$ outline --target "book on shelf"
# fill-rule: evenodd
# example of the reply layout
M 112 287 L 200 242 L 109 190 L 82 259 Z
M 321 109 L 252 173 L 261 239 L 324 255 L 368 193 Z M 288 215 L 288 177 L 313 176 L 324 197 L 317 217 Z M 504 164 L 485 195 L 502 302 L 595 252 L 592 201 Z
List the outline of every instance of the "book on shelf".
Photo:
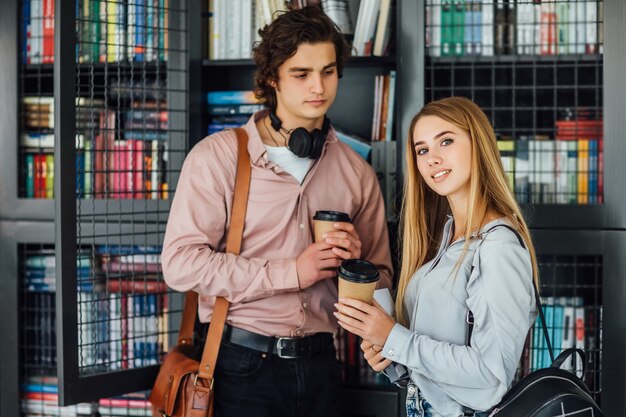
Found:
M 351 17 L 350 2 L 349 0 L 321 0 L 321 6 L 324 11 L 339 28 L 342 34 L 347 36 L 348 38 L 352 38 L 354 34 L 354 25 Z M 301 5 L 302 6 L 306 5 L 307 1 L 304 1 L 305 4 Z
M 365 160 L 368 161 L 370 160 L 370 155 L 372 147 L 370 142 L 363 138 L 357 136 L 357 135 L 349 133 L 344 130 L 340 128 L 335 127 L 335 133 L 338 139 L 350 146 L 355 152 Z
M 247 122 L 249 118 L 252 114 L 265 108 L 259 101 L 252 90 L 238 90 L 226 91 L 218 90 L 208 92 L 207 97 L 208 111 L 210 118 L 207 128 L 207 134 L 209 135 L 226 129 L 239 127 Z
M 382 56 L 389 55 L 392 48 L 393 36 L 393 30 L 395 19 L 395 0 L 362 0 L 359 4 L 356 20 L 352 45 L 356 56 Z
M 256 97 L 254 91 L 250 90 L 219 90 L 217 91 L 209 91 L 207 94 L 207 102 L 209 106 L 216 105 L 248 104 L 255 104 L 260 102 Z
M 393 135 L 395 100 L 396 78 L 396 71 L 392 70 L 387 74 L 380 74 L 375 76 L 374 100 L 372 121 L 371 136 L 371 141 L 389 141 L 393 139 Z

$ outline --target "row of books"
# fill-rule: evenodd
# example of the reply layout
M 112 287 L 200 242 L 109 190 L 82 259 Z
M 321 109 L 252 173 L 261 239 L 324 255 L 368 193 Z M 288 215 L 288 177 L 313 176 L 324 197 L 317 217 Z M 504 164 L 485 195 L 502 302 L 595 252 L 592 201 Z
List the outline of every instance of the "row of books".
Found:
M 389 54 L 394 18 L 394 7 L 392 0 L 361 0 L 359 6 L 358 14 L 354 30 L 353 47 L 357 56 L 384 56 Z
M 167 293 L 155 293 L 143 294 L 139 292 L 120 291 L 108 293 L 79 293 L 79 366 L 85 370 L 113 370 L 137 368 L 158 364 L 162 356 L 169 348 L 169 320 L 168 297 Z M 141 280 L 129 280 L 129 285 L 141 287 Z
M 359 56 L 380 56 L 388 54 L 393 17 L 392 0 L 361 0 L 357 10 L 349 10 L 354 3 L 347 0 L 324 0 L 320 1 L 292 0 L 287 2 L 280 0 L 243 0 L 236 2 L 225 0 L 210 0 L 209 5 L 208 38 L 209 51 L 208 55 L 211 60 L 234 59 L 248 59 L 252 57 L 252 44 L 260 39 L 258 31 L 273 20 L 277 12 L 286 10 L 286 3 L 290 3 L 293 8 L 314 5 L 321 7 L 347 37 L 353 39 L 354 53 Z M 356 13 L 355 25 L 353 17 Z
M 602 307 L 585 305 L 582 297 L 541 297 L 542 307 L 551 344 L 553 349 L 554 357 L 567 348 L 578 348 L 583 350 L 587 355 L 586 369 L 596 369 L 594 355 L 600 348 L 601 334 L 602 330 L 600 326 L 601 321 Z M 521 367 L 525 374 L 533 370 L 550 367 L 551 360 L 540 320 L 538 317 L 529 335 L 529 339 L 522 356 Z M 578 373 L 581 377 L 583 368 L 582 360 L 578 355 L 573 355 L 562 364 L 561 368 Z M 586 379 L 597 377 L 592 372 L 587 372 Z M 591 387 L 597 385 L 588 379 L 587 384 Z
M 104 398 L 92 403 L 85 402 L 70 406 L 58 407 L 58 377 L 50 375 L 27 376 L 20 387 L 21 411 L 28 417 L 41 417 L 45 416 L 64 417 L 92 417 L 96 414 L 100 417 L 135 416 L 152 416 L 151 405 L 148 400 L 148 392 L 138 392 L 110 398 Z
M 98 98 L 76 97 L 76 130 L 80 132 L 92 132 L 100 129 L 114 131 L 126 139 L 154 139 L 165 140 L 169 116 L 166 102 L 144 97 L 149 93 L 145 89 L 160 89 L 164 87 L 158 82 L 153 85 L 113 82 L 111 88 L 111 93 L 114 99 L 130 99 L 130 104 L 125 107 L 107 108 L 105 100 Z M 23 96 L 22 101 L 21 118 L 24 130 L 31 131 L 46 131 L 54 129 L 55 112 L 54 105 L 54 96 Z
M 79 63 L 116 62 L 128 61 L 137 62 L 166 61 L 168 56 L 169 40 L 168 34 L 169 16 L 169 0 L 138 0 L 118 1 L 96 0 L 78 0 L 76 4 L 77 30 L 77 58 Z M 55 0 L 22 0 L 22 44 L 24 64 L 50 64 L 54 62 L 54 36 Z
M 169 290 L 160 275 L 160 247 L 106 245 L 97 247 L 93 250 L 79 250 L 77 261 L 79 366 L 86 371 L 90 369 L 107 370 L 134 368 L 157 364 L 162 356 L 169 348 Z M 56 257 L 53 249 L 41 249 L 28 253 L 23 259 L 24 325 L 24 361 L 34 367 L 56 367 L 55 297 L 56 283 Z
M 505 171 L 508 175 L 510 188 L 514 190 L 518 202 L 522 204 L 601 204 L 603 200 L 603 142 L 601 138 L 580 138 L 572 140 L 557 139 L 553 140 L 539 136 L 533 137 L 521 136 L 516 139 L 498 140 L 498 146 Z
M 131 100 L 127 109 L 107 109 L 104 100 L 77 97 L 76 120 L 76 183 L 77 197 L 87 199 L 120 198 L 149 199 L 167 199 L 168 194 L 167 171 L 168 150 L 167 141 L 168 115 L 165 103 L 148 100 Z M 20 138 L 23 190 L 23 198 L 54 198 L 54 149 L 55 143 L 54 130 L 54 97 L 30 96 L 22 98 L 25 130 Z
M 603 0 L 426 0 L 426 51 L 432 57 L 474 55 L 488 56 L 497 55 L 546 55 L 569 54 L 597 54 L 603 52 L 603 33 L 604 5 Z
M 102 136 L 96 136 L 95 143 L 84 140 L 82 148 L 77 149 L 76 160 L 76 190 L 77 198 L 86 199 L 168 199 L 167 166 L 167 145 L 159 140 L 129 140 L 101 141 Z M 24 184 L 23 198 L 54 199 L 54 169 L 55 159 L 53 146 L 27 147 L 23 147 L 22 172 Z

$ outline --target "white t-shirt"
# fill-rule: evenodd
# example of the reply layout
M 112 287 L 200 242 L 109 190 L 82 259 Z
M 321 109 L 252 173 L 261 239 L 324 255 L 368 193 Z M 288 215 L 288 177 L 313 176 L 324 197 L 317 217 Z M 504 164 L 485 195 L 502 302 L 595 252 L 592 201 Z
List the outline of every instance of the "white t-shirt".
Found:
M 268 159 L 279 166 L 285 171 L 292 175 L 301 185 L 310 167 L 312 160 L 309 158 L 301 158 L 292 153 L 287 147 L 277 147 L 265 145 L 267 152 Z

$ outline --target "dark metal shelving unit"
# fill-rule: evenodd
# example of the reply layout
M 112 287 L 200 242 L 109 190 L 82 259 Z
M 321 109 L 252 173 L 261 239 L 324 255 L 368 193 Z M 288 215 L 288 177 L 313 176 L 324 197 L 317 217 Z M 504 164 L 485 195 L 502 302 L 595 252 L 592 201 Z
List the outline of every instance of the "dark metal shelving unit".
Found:
M 191 56 L 186 4 L 171 4 L 167 11 L 168 44 L 154 42 L 155 61 L 77 63 L 76 52 L 84 40 L 76 34 L 76 22 L 84 17 L 76 13 L 78 1 L 55 3 L 54 64 L 27 64 L 20 39 L 24 27 L 19 2 L 8 2 L 0 15 L 0 88 L 5 109 L 0 117 L 3 151 L 0 156 L 0 225 L 2 310 L 7 319 L 2 324 L 0 394 L 0 414 L 18 416 L 24 410 L 19 386 L 45 369 L 48 377 L 58 378 L 59 403 L 64 406 L 150 388 L 158 369 L 154 350 L 149 356 L 130 359 L 95 357 L 93 352 L 103 352 L 121 343 L 110 330 L 114 327 L 113 302 L 122 298 L 122 289 L 117 292 L 107 286 L 109 281 L 138 283 L 129 299 L 153 297 L 151 290 L 140 288 L 145 279 L 162 280 L 155 271 L 144 269 L 126 271 L 105 269 L 99 247 L 129 246 L 133 256 L 143 247 L 160 245 L 182 161 L 186 153 L 189 130 L 189 81 Z M 26 198 L 24 185 L 20 179 L 23 152 L 20 137 L 28 114 L 20 98 L 27 96 L 53 96 L 53 108 L 46 117 L 54 120 L 54 128 L 34 128 L 35 133 L 55 134 L 54 150 L 32 149 L 54 155 L 54 198 Z M 71 140 L 79 133 L 93 143 L 98 135 L 107 135 L 116 146 L 124 139 L 152 144 L 161 139 L 165 146 L 153 145 L 152 153 L 142 146 L 129 168 L 113 165 L 113 147 L 95 147 L 90 150 L 94 160 L 102 155 L 104 166 L 76 166 L 76 159 L 85 152 Z M 25 285 L 25 259 L 49 248 L 54 248 L 55 289 L 38 292 L 36 286 Z M 100 174 L 107 188 L 116 180 L 111 175 L 122 170 L 134 186 L 118 197 L 115 190 L 98 191 L 96 198 L 82 198 L 76 188 L 78 176 Z M 126 125 L 135 109 L 166 114 L 166 126 L 150 127 L 148 123 Z M 156 314 L 167 314 L 171 327 L 176 327 L 180 314 L 180 298 L 171 294 L 159 293 L 158 297 L 167 297 L 168 309 Z M 84 250 L 91 252 L 90 286 L 76 287 L 85 277 L 78 276 L 77 261 L 85 257 Z M 126 315 L 144 329 L 157 324 L 144 320 L 146 309 Z M 46 340 L 33 341 L 33 322 L 41 319 Z M 138 342 L 155 344 L 152 334 L 138 332 L 131 336 Z M 171 187 L 152 187 L 155 178 L 149 176 L 158 169 L 158 183 L 167 182 Z M 159 337 L 174 338 L 169 328 L 156 329 Z M 117 121 L 109 125 L 104 112 L 115 114 Z M 159 157 L 159 164 L 148 165 L 146 156 Z M 165 15 L 162 4 L 148 13 Z M 155 54 L 159 51 L 169 54 L 167 62 Z M 91 104 L 75 106 L 77 97 Z M 135 138 L 125 136 L 128 130 L 135 130 Z M 153 23 L 164 29 L 165 20 Z M 132 2 L 113 2 L 124 7 Z M 136 308 L 152 308 L 145 300 L 144 305 Z M 136 149 L 126 148 L 129 155 Z
M 594 371 L 592 389 L 599 396 L 606 415 L 626 415 L 626 337 L 623 330 L 626 326 L 626 256 L 626 194 L 624 190 L 626 144 L 622 136 L 626 129 L 626 85 L 623 80 L 626 57 L 623 41 L 626 37 L 626 4 L 619 0 L 604 0 L 604 55 L 457 57 L 426 57 L 424 47 L 424 14 L 425 0 L 398 0 L 397 19 L 397 57 L 357 58 L 347 65 L 338 100 L 330 117 L 335 122 L 369 131 L 372 92 L 362 83 L 381 71 L 397 68 L 397 112 L 398 166 L 403 166 L 405 139 L 409 121 L 422 105 L 435 96 L 427 88 L 435 76 L 452 81 L 441 86 L 442 93 L 463 93 L 480 98 L 487 92 L 491 94 L 488 112 L 497 123 L 500 112 L 557 111 L 561 90 L 589 86 L 604 117 L 604 203 L 593 205 L 524 205 L 550 292 L 585 296 L 591 307 L 602 314 L 602 320 L 594 324 L 602 334 L 602 343 L 593 349 Z M 20 77 L 42 83 L 33 87 L 34 92 L 50 88 L 57 98 L 59 135 L 73 137 L 75 125 L 74 97 L 77 81 L 60 75 L 80 71 L 79 84 L 89 76 L 82 69 L 93 70 L 97 80 L 104 80 L 105 64 L 76 64 L 71 50 L 59 55 L 54 65 L 28 66 L 20 70 L 18 35 L 20 31 L 18 2 L 7 2 L 0 13 L 0 97 L 4 105 L 0 117 L 2 152 L 0 158 L 0 265 L 3 275 L 0 284 L 0 307 L 5 318 L 0 324 L 0 415 L 19 415 L 20 352 L 19 285 L 19 247 L 30 244 L 55 245 L 58 249 L 59 275 L 64 277 L 57 294 L 57 317 L 62 317 L 56 348 L 63 354 L 60 358 L 61 376 L 65 380 L 64 403 L 77 402 L 149 387 L 156 370 L 154 366 L 87 377 L 80 376 L 76 362 L 77 350 L 76 327 L 80 317 L 76 310 L 75 269 L 77 236 L 84 243 L 105 241 L 112 236 L 120 242 L 157 242 L 169 208 L 169 201 L 94 200 L 77 203 L 75 196 L 74 148 L 56 143 L 62 169 L 56 177 L 59 194 L 56 200 L 38 200 L 19 198 L 18 175 Z M 201 138 L 205 129 L 205 91 L 217 88 L 249 89 L 252 85 L 252 60 L 213 61 L 203 60 L 201 45 L 195 41 L 202 33 L 201 4 L 188 1 L 188 15 L 195 18 L 183 19 L 187 32 L 178 49 L 188 54 L 177 61 L 185 66 L 170 69 L 179 82 L 171 91 L 188 91 L 186 98 L 178 97 L 176 107 L 182 109 L 178 121 L 184 128 L 174 134 L 180 143 Z M 403 415 L 402 392 L 391 388 L 346 387 L 346 398 L 365 404 L 397 404 L 396 408 L 377 407 L 381 415 L 388 409 Z M 535 102 L 531 106 L 495 103 L 514 87 L 517 95 L 545 89 L 556 99 L 548 104 Z M 56 33 L 58 44 L 75 36 L 74 11 L 71 4 L 56 2 L 58 22 L 67 22 Z M 579 285 L 563 286 L 550 277 L 560 277 L 559 265 L 568 265 L 593 280 Z M 534 69 L 543 68 L 552 73 L 552 84 L 531 83 L 525 87 L 513 82 Z M 592 83 L 560 82 L 561 75 L 594 70 Z M 491 71 L 490 76 L 506 81 L 496 89 L 472 81 L 472 76 Z M 146 75 L 168 72 L 162 64 L 146 64 Z M 130 72 L 134 64 L 109 64 L 109 69 Z M 180 165 L 187 149 L 185 144 L 173 157 L 172 163 Z M 465 84 L 459 84 L 450 75 L 456 70 Z M 545 126 L 536 123 L 533 127 L 539 133 Z M 355 113 L 354 102 L 364 107 Z M 507 127 L 519 131 L 520 123 Z M 366 406 L 359 414 L 372 410 Z

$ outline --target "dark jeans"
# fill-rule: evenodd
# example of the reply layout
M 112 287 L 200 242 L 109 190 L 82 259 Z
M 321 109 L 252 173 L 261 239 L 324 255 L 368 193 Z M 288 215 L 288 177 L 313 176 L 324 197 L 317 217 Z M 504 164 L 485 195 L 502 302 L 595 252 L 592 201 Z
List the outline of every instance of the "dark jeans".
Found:
M 227 342 L 222 342 L 217 361 L 215 381 L 215 417 L 291 417 L 340 416 L 339 398 L 341 383 L 340 366 L 336 359 L 334 348 L 331 344 L 318 355 L 310 358 L 284 359 Z

